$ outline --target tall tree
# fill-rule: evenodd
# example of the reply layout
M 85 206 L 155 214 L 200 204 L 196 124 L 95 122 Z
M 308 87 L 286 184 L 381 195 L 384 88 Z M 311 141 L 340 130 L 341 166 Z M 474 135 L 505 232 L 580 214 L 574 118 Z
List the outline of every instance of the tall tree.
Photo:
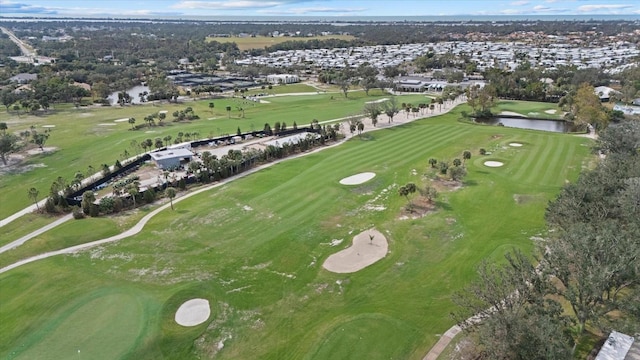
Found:
M 604 108 L 601 103 L 599 98 L 595 93 L 594 89 L 591 85 L 584 83 L 578 88 L 576 96 L 574 100 L 575 116 L 575 121 L 577 125 L 585 126 L 586 124 L 590 124 L 600 130 L 604 129 L 608 123 L 608 117 Z
M 37 199 L 39 194 L 39 191 L 34 187 L 33 187 L 28 190 L 28 197 L 33 201 L 36 206 L 38 211 L 39 211 L 39 207 Z
M 165 191 L 166 196 L 170 199 L 171 209 L 174 210 L 173 203 L 173 199 L 175 198 L 176 194 L 176 189 L 172 187 L 167 187 Z
M 2 133 L 0 136 L 0 160 L 2 160 L 3 164 L 7 166 L 7 159 L 9 154 L 16 151 L 18 147 L 18 137 L 13 134 L 9 133 Z
M 366 116 L 370 118 L 374 127 L 376 126 L 378 121 L 378 116 L 382 115 L 382 110 L 380 104 L 381 103 L 371 103 L 371 102 L 365 104 L 363 111 Z
M 393 122 L 393 119 L 396 114 L 400 111 L 400 108 L 395 97 L 391 97 L 390 99 L 383 103 L 384 105 L 384 112 L 387 116 L 389 120 L 389 123 Z

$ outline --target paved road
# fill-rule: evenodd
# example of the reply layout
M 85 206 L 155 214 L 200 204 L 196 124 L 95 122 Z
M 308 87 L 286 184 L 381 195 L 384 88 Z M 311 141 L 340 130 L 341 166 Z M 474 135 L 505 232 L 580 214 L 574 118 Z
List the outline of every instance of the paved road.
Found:
M 36 52 L 34 51 L 17 37 L 13 32 L 8 29 L 4 27 L 0 27 L 0 31 L 1 31 L 7 35 L 8 35 L 11 40 L 19 47 L 23 55 L 27 57 L 32 57 L 36 56 Z

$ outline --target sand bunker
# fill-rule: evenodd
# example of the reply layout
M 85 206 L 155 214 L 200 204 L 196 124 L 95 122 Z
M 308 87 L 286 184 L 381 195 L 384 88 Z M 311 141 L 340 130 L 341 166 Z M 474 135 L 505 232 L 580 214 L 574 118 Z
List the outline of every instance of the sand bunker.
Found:
M 508 144 L 510 145 L 508 146 L 515 147 L 521 147 L 524 145 L 521 143 L 513 142 Z
M 387 98 L 383 98 L 381 99 L 375 100 L 373 101 L 369 101 L 365 103 L 367 104 L 371 104 L 380 103 L 390 100 Z
M 504 163 L 497 161 L 485 161 L 484 164 L 485 166 L 490 167 L 500 167 L 504 165 Z
M 345 185 L 356 185 L 364 183 L 372 179 L 376 176 L 376 174 L 372 172 L 366 172 L 364 173 L 360 173 L 340 180 L 340 184 Z
M 168 110 L 161 110 L 157 112 L 160 114 L 167 114 L 168 112 Z
M 54 128 L 57 126 L 53 125 L 42 125 L 43 128 Z
M 98 126 L 115 126 L 118 124 L 110 123 L 99 123 Z
M 551 109 L 543 111 L 548 114 L 556 114 L 557 110 L 555 109 Z
M 351 273 L 356 272 L 378 261 L 386 256 L 388 249 L 388 245 L 387 240 L 383 234 L 374 229 L 369 229 L 359 234 L 354 237 L 352 246 L 330 256 L 324 261 L 323 266 L 326 270 L 336 273 Z
M 129 118 L 123 118 L 121 119 L 117 119 L 113 121 L 117 123 L 122 122 L 128 122 Z
M 522 114 L 510 111 L 503 111 L 499 113 L 499 115 L 516 116 L 523 117 L 524 115 Z
M 175 321 L 180 325 L 187 327 L 199 325 L 207 320 L 210 314 L 209 300 L 197 298 L 196 299 L 192 299 L 185 302 L 179 307 L 175 315 Z

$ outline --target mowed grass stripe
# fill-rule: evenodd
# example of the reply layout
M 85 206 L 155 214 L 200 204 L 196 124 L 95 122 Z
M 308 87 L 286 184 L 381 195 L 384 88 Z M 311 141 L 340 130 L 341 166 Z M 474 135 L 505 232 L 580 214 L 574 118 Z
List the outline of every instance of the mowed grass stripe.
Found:
M 553 149 L 551 145 L 548 137 L 543 137 L 545 138 L 539 139 L 538 146 L 534 147 L 525 160 L 523 164 L 518 164 L 521 168 L 516 177 L 517 180 L 523 183 L 530 183 L 537 184 L 537 178 L 545 163 L 547 157 Z
M 344 157 L 344 162 L 361 163 L 363 158 L 370 162 L 377 164 L 383 164 L 393 161 L 394 163 L 407 161 L 407 155 L 413 159 L 424 156 L 426 165 L 428 158 L 432 156 L 437 157 L 441 150 L 448 147 L 453 142 L 468 133 L 468 129 L 461 127 L 457 128 L 437 125 L 429 128 L 430 131 L 410 131 L 414 129 L 407 129 L 401 133 L 395 134 L 389 137 L 385 136 L 365 145 L 354 153 Z M 372 158 L 372 152 L 381 149 L 379 156 Z M 453 156 L 453 154 L 444 156 Z
M 536 156 L 535 154 L 545 147 L 546 143 L 546 139 L 542 136 L 537 134 L 530 134 L 526 138 L 526 143 L 522 148 L 516 149 L 517 154 L 512 161 L 517 169 L 513 176 L 513 180 L 520 181 L 525 177 L 529 177 L 528 172 L 531 171 L 530 168 L 535 160 Z
M 572 144 L 568 144 L 568 141 L 564 141 L 565 139 L 556 138 L 551 141 L 555 144 L 555 149 L 552 155 L 548 157 L 548 161 L 546 164 L 546 168 L 542 175 L 540 179 L 540 185 L 549 185 L 558 184 L 558 176 L 561 172 L 562 166 L 568 154 L 570 148 L 574 148 Z M 560 179 L 560 185 L 562 182 Z

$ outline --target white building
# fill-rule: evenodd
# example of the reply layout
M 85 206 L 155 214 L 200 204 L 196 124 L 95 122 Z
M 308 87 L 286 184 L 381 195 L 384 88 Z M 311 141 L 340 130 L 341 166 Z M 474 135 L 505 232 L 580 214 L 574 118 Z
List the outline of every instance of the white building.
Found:
M 274 74 L 272 75 L 267 75 L 267 82 L 268 82 L 272 84 L 289 84 L 296 83 L 300 81 L 298 76 L 297 75 L 287 74 Z
M 179 149 L 170 149 L 162 151 L 154 152 L 149 154 L 159 168 L 165 170 L 169 170 L 177 168 L 183 163 L 189 162 L 193 158 L 193 153 L 186 149 L 181 148 Z

